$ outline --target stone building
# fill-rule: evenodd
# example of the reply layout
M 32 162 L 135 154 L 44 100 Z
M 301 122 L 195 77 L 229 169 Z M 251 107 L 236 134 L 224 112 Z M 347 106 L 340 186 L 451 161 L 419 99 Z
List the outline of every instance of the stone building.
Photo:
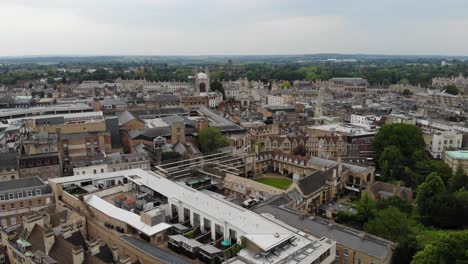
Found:
M 264 146 L 262 150 L 268 151 L 273 150 L 281 151 L 292 155 L 297 147 L 302 146 L 305 148 L 307 157 L 335 158 L 336 157 L 346 157 L 347 153 L 347 145 L 346 138 L 338 135 L 334 136 L 321 136 L 319 137 L 313 135 L 309 136 L 298 136 L 294 137 L 280 136 L 267 136 L 264 142 Z
M 18 153 L 14 152 L 2 152 L 4 153 L 0 153 L 0 182 L 5 181 L 17 179 L 19 178 L 18 163 Z
M 62 163 L 59 148 L 59 142 L 58 135 L 46 132 L 35 133 L 31 132 L 22 135 L 20 140 L 19 149 L 19 174 L 20 178 L 24 178 L 38 176 L 45 180 L 49 178 L 60 177 L 62 174 Z
M 39 177 L 32 177 L 28 178 L 5 181 L 0 184 L 0 226 L 7 227 L 21 222 L 21 217 L 30 214 L 35 210 L 44 209 L 51 206 L 55 203 L 55 197 L 48 185 L 42 181 Z

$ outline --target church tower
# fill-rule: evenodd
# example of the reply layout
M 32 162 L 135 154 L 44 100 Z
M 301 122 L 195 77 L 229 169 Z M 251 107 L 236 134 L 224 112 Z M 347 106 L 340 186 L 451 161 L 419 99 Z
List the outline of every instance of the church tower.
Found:
M 194 92 L 195 90 L 194 96 L 199 96 L 201 92 L 202 93 L 206 93 L 210 92 L 210 82 L 209 71 L 208 67 L 205 67 L 205 73 L 196 71 L 198 72 L 195 75 L 195 87 Z
M 315 105 L 314 113 L 314 117 L 318 118 L 319 117 L 323 116 L 322 107 L 322 88 L 319 88 L 319 92 L 317 101 Z

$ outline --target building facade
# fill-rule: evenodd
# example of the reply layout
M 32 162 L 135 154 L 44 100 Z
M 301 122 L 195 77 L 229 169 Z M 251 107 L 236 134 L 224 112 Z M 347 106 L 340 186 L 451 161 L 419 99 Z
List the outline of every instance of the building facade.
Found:
M 0 225 L 6 227 L 20 223 L 22 216 L 27 215 L 36 210 L 47 208 L 55 203 L 55 197 L 52 191 L 47 184 L 46 184 L 38 177 L 31 177 L 29 178 L 12 180 L 3 182 L 0 185 Z

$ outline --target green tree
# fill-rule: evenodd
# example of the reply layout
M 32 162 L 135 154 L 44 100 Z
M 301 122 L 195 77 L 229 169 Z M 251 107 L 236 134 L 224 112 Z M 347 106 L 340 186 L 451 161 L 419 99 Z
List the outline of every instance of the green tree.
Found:
M 418 251 L 419 247 L 416 241 L 416 236 L 418 232 L 416 228 L 417 226 L 417 222 L 410 218 L 395 207 L 389 207 L 389 208 L 376 212 L 375 218 L 371 220 L 364 225 L 364 231 L 377 236 L 399 243 L 395 253 L 395 259 L 400 263 L 410 263 L 413 255 Z
M 402 199 L 398 196 L 393 196 L 386 199 L 381 199 L 376 202 L 376 209 L 378 210 L 382 210 L 387 208 L 392 207 L 398 208 L 401 212 L 408 214 L 408 215 L 411 214 L 413 207 L 407 201 Z
M 210 87 L 212 91 L 218 91 L 223 94 L 223 97 L 225 97 L 225 92 L 223 86 L 221 82 L 217 80 L 216 80 L 212 82 L 211 81 Z
M 202 152 L 212 152 L 218 149 L 227 145 L 228 143 L 227 139 L 224 137 L 218 128 L 208 127 L 200 130 L 198 139 L 201 149 Z
M 304 145 L 300 144 L 295 148 L 293 150 L 293 154 L 295 155 L 306 156 L 307 152 L 307 150 Z
M 455 95 L 459 94 L 459 92 L 458 88 L 454 85 L 448 85 L 444 88 L 446 92 L 446 93 L 450 94 Z
M 356 207 L 357 213 L 356 217 L 359 222 L 363 224 L 367 222 L 374 217 L 375 206 L 376 206 L 374 201 L 369 197 L 367 193 L 365 193 L 362 199 L 357 202 Z
M 280 88 L 283 89 L 288 89 L 292 87 L 290 82 L 288 81 L 284 81 L 280 84 Z
M 402 93 L 402 95 L 407 96 L 409 96 L 413 94 L 409 89 L 404 89 Z
M 437 173 L 431 173 L 425 180 L 418 188 L 418 193 L 416 199 L 417 208 L 420 215 L 425 222 L 431 223 L 434 221 L 434 217 L 438 209 L 439 204 L 442 198 L 442 195 L 446 193 L 445 185 L 443 181 Z
M 399 148 L 394 146 L 386 147 L 380 157 L 379 161 L 380 167 L 382 171 L 382 178 L 388 181 L 391 180 L 404 180 L 404 174 L 403 157 L 401 153 Z
M 373 145 L 375 153 L 375 160 L 379 160 L 383 152 L 387 147 L 392 146 L 399 148 L 403 157 L 403 163 L 408 166 L 413 163 L 413 154 L 418 150 L 423 149 L 425 145 L 421 130 L 417 127 L 413 125 L 396 123 L 394 124 L 388 124 L 381 127 L 378 132 L 374 138 Z
M 464 172 L 462 168 L 458 168 L 455 174 L 450 178 L 449 183 L 449 188 L 451 192 L 454 192 L 462 188 L 464 188 L 468 190 L 468 175 Z
M 442 236 L 436 240 L 431 244 L 425 247 L 424 250 L 420 251 L 415 255 L 413 259 L 412 264 L 457 264 L 468 263 L 468 230 L 465 231 L 447 234 Z

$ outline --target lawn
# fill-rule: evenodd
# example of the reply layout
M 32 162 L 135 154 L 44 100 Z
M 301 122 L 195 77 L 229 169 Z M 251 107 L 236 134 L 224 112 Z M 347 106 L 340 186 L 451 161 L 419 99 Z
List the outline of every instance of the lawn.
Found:
M 268 185 L 275 187 L 279 189 L 285 190 L 286 189 L 291 185 L 292 181 L 291 179 L 287 178 L 258 178 L 260 179 L 255 179 L 255 181 Z

